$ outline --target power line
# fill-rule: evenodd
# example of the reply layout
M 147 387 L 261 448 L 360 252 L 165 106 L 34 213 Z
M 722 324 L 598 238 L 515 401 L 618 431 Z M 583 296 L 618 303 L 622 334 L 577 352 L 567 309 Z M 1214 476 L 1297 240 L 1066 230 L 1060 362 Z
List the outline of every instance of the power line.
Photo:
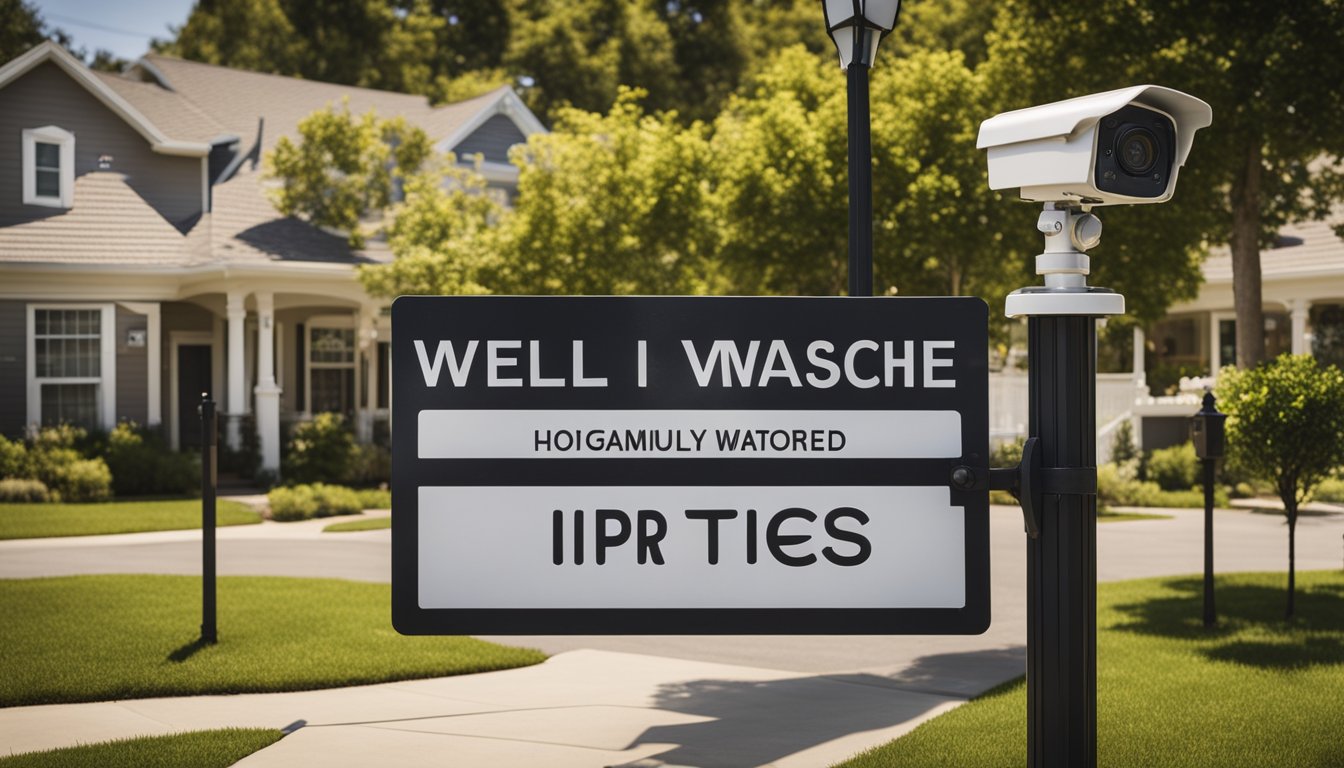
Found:
M 151 39 L 156 35 L 122 29 L 85 21 L 71 17 L 53 13 L 44 14 L 49 19 L 57 20 L 66 24 L 118 34 L 143 39 Z

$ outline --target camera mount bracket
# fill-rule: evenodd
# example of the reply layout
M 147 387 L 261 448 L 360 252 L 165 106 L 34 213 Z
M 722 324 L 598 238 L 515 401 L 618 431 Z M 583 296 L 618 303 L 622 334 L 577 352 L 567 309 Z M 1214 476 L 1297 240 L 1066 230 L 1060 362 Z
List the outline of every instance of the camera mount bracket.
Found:
M 1125 314 L 1124 297 L 1108 289 L 1087 285 L 1087 276 L 1090 272 L 1090 258 L 1085 252 L 1100 243 L 1102 225 L 1099 217 L 1077 204 L 1049 202 L 1045 204 L 1036 227 L 1045 237 L 1044 251 L 1036 256 L 1036 273 L 1044 276 L 1044 285 L 1020 288 L 1006 298 L 1005 312 L 1008 317 L 1052 315 L 1098 316 Z

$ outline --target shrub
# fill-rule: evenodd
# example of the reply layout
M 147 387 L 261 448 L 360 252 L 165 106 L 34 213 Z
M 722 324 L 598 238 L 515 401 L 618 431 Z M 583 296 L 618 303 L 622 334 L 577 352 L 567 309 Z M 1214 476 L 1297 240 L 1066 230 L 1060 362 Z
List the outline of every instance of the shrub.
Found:
M 1344 503 L 1344 478 L 1331 478 L 1320 482 L 1313 493 L 1313 498 L 1319 501 L 1334 503 Z
M 355 491 L 360 502 L 361 510 L 376 509 L 389 509 L 391 506 L 391 495 L 390 490 L 383 488 L 376 489 L 361 489 Z
M 1118 464 L 1133 460 L 1138 456 L 1134 440 L 1132 424 L 1131 419 L 1124 419 L 1117 427 L 1112 439 L 1110 450 L 1110 459 Z
M 272 519 L 283 522 L 303 520 L 315 516 L 318 506 L 317 500 L 311 489 L 307 486 L 297 486 L 295 487 L 280 487 L 272 489 L 268 494 L 268 501 Z
M 122 422 L 107 436 L 106 461 L 113 477 L 113 489 L 117 495 L 191 494 L 199 490 L 200 480 L 199 457 L 191 454 L 173 452 L 164 441 L 160 432 L 140 427 L 131 422 Z
M 1184 508 L 1202 508 L 1204 503 L 1202 489 L 1189 489 L 1170 491 L 1163 490 L 1156 482 L 1139 480 L 1134 470 L 1135 462 L 1123 464 L 1108 463 L 1098 468 L 1098 502 L 1101 507 L 1121 506 Z M 1228 494 L 1226 488 L 1215 486 L 1215 506 L 1226 507 L 1228 503 Z
M 11 478 L 0 479 L 0 502 L 13 503 L 38 503 L 50 501 L 50 495 L 47 488 L 41 481 L 29 479 Z
M 103 459 L 82 459 L 63 466 L 56 483 L 51 484 L 59 493 L 62 501 L 71 502 L 95 502 L 107 500 L 111 495 L 112 475 Z
M 229 448 L 226 441 L 221 442 L 219 454 L 219 469 L 223 472 L 232 472 L 243 478 L 256 479 L 261 464 L 260 442 L 253 415 L 240 417 L 239 426 L 239 447 L 235 449 Z
M 1002 442 L 991 450 L 990 461 L 990 466 L 997 468 L 1008 468 L 1017 467 L 1021 461 L 1024 441 L 1020 440 Z
M 1187 442 L 1181 445 L 1152 451 L 1146 465 L 1147 479 L 1158 484 L 1164 491 L 1181 491 L 1188 490 L 1201 482 L 1200 461 L 1196 455 L 1193 443 Z
M 30 472 L 28 452 L 24 443 L 18 440 L 10 441 L 0 434 L 0 478 L 23 478 L 28 477 Z
M 342 486 L 314 483 L 314 484 L 275 488 L 269 492 L 268 497 L 272 519 L 283 522 L 330 516 L 356 514 L 363 512 L 360 497 L 355 491 Z
M 348 476 L 356 450 L 353 436 L 342 415 L 321 412 L 312 421 L 295 425 L 282 462 L 282 475 L 287 482 L 304 483 L 342 481 Z
M 354 447 L 352 459 L 345 482 L 358 487 L 372 487 L 391 482 L 391 451 L 385 446 L 365 444 Z

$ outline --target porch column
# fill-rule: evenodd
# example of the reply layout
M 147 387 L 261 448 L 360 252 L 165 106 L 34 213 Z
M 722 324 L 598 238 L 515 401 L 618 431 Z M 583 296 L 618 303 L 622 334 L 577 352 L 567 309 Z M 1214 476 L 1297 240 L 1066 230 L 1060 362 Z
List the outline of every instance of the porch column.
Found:
M 1136 325 L 1133 330 L 1132 368 L 1133 374 L 1133 380 L 1136 387 L 1146 387 L 1145 353 L 1146 345 L 1146 336 L 1142 327 Z
M 1291 304 L 1291 352 L 1296 355 L 1310 353 L 1310 348 L 1306 331 L 1309 314 L 1309 302 L 1304 299 L 1294 299 Z
M 227 295 L 226 309 L 227 325 L 227 354 L 226 369 L 227 373 L 226 426 L 226 443 L 230 449 L 239 449 L 241 442 L 240 421 L 245 412 L 246 404 L 244 365 L 244 349 L 246 312 L 244 303 L 246 294 L 241 291 L 230 291 Z
M 254 390 L 256 427 L 260 444 L 262 469 L 277 472 L 280 467 L 279 388 L 276 384 L 274 374 L 274 323 L 273 294 L 269 292 L 259 292 L 254 295 L 257 303 L 258 325 L 257 362 L 258 383 Z
M 358 354 L 362 355 L 365 368 L 363 379 L 360 383 L 362 397 L 357 401 L 356 436 L 360 443 L 371 443 L 373 436 L 373 411 L 375 406 L 376 382 L 376 332 L 374 328 L 374 315 L 369 307 L 363 307 L 360 312 L 357 321 L 357 342 Z

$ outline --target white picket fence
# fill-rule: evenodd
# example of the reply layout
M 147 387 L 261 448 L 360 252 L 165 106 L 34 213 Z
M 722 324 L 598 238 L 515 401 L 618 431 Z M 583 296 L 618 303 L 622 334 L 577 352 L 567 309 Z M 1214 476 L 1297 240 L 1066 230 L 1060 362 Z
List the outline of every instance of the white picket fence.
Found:
M 1028 379 L 1025 372 L 1000 372 L 989 374 L 989 404 L 990 436 L 992 445 L 1025 437 L 1028 423 Z M 1131 373 L 1097 374 L 1096 412 L 1098 429 L 1097 463 L 1103 463 L 1109 459 L 1111 439 L 1121 422 L 1131 418 L 1136 400 L 1141 395 L 1146 395 L 1146 391 L 1136 384 Z

